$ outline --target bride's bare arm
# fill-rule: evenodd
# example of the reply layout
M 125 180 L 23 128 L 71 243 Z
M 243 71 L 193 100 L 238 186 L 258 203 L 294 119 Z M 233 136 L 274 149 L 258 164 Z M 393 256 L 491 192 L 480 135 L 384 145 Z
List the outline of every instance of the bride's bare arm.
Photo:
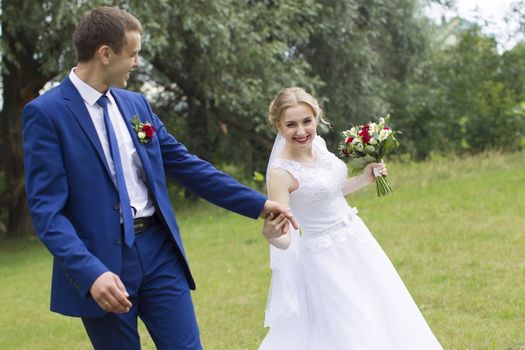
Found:
M 386 176 L 388 174 L 387 171 L 386 166 L 383 162 L 381 163 L 369 163 L 365 168 L 362 174 L 347 179 L 343 186 L 342 191 L 345 196 L 358 190 L 366 186 L 371 183 L 375 180 L 373 172 L 373 168 L 377 167 L 380 173 L 381 174 Z
M 281 169 L 274 168 L 269 170 L 268 189 L 268 193 L 269 199 L 276 201 L 286 206 L 289 206 L 290 200 L 290 192 L 291 192 L 298 188 L 298 181 L 286 171 Z M 263 227 L 263 234 L 273 246 L 282 249 L 287 249 L 291 242 L 291 236 L 290 231 L 283 235 L 278 235 L 282 230 L 282 225 L 289 225 L 287 218 L 282 214 L 276 217 L 272 215 L 266 218 Z

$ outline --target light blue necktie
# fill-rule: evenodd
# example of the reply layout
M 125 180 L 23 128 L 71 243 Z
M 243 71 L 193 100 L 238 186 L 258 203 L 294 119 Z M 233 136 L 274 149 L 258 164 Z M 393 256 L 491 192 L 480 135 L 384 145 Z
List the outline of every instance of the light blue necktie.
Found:
M 133 244 L 135 236 L 132 210 L 126 184 L 117 141 L 115 132 L 110 119 L 107 106 L 109 101 L 107 95 L 103 95 L 98 99 L 97 104 L 102 107 L 103 111 L 104 122 L 107 134 L 111 155 L 113 159 L 117 187 L 119 196 L 121 214 L 122 212 L 124 231 L 124 239 L 127 246 L 131 247 Z

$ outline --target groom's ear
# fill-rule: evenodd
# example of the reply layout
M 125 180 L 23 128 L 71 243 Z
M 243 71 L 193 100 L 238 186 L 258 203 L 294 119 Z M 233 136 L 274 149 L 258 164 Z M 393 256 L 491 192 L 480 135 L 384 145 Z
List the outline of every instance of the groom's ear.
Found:
M 105 65 L 109 64 L 110 60 L 110 57 L 113 53 L 111 49 L 108 45 L 102 45 L 96 50 L 95 55 L 104 65 Z

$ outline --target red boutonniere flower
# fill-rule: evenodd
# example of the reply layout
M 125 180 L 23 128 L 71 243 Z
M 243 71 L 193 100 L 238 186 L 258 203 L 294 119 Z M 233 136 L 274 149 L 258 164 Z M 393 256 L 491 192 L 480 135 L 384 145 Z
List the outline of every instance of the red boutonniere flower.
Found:
M 149 122 L 143 123 L 141 122 L 139 118 L 135 115 L 131 120 L 134 129 L 140 142 L 140 143 L 145 144 L 149 142 L 153 137 L 155 130 L 155 129 Z

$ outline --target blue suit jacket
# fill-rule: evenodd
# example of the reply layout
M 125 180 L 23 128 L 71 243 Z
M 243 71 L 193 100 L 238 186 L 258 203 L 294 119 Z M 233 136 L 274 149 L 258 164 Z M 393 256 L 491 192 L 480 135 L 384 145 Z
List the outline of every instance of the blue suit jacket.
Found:
M 23 114 L 23 135 L 26 188 L 30 212 L 34 226 L 40 238 L 54 257 L 51 299 L 51 310 L 67 315 L 91 317 L 101 316 L 105 313 L 90 297 L 89 290 L 96 278 L 108 270 L 120 275 L 121 269 L 121 230 L 117 190 L 111 178 L 108 166 L 96 131 L 81 96 L 67 77 L 61 84 L 26 105 Z M 143 95 L 125 90 L 112 88 L 112 93 L 127 124 L 144 169 L 148 188 L 165 227 L 175 242 L 190 288 L 194 289 L 195 285 L 185 255 L 177 223 L 171 206 L 166 184 L 166 176 L 174 179 L 198 195 L 218 205 L 254 219 L 260 214 L 266 198 L 215 169 L 212 165 L 188 153 L 187 149 L 168 133 L 164 125 L 154 113 Z M 146 144 L 139 143 L 130 121 L 135 114 L 144 122 L 149 121 L 155 128 L 154 138 Z

